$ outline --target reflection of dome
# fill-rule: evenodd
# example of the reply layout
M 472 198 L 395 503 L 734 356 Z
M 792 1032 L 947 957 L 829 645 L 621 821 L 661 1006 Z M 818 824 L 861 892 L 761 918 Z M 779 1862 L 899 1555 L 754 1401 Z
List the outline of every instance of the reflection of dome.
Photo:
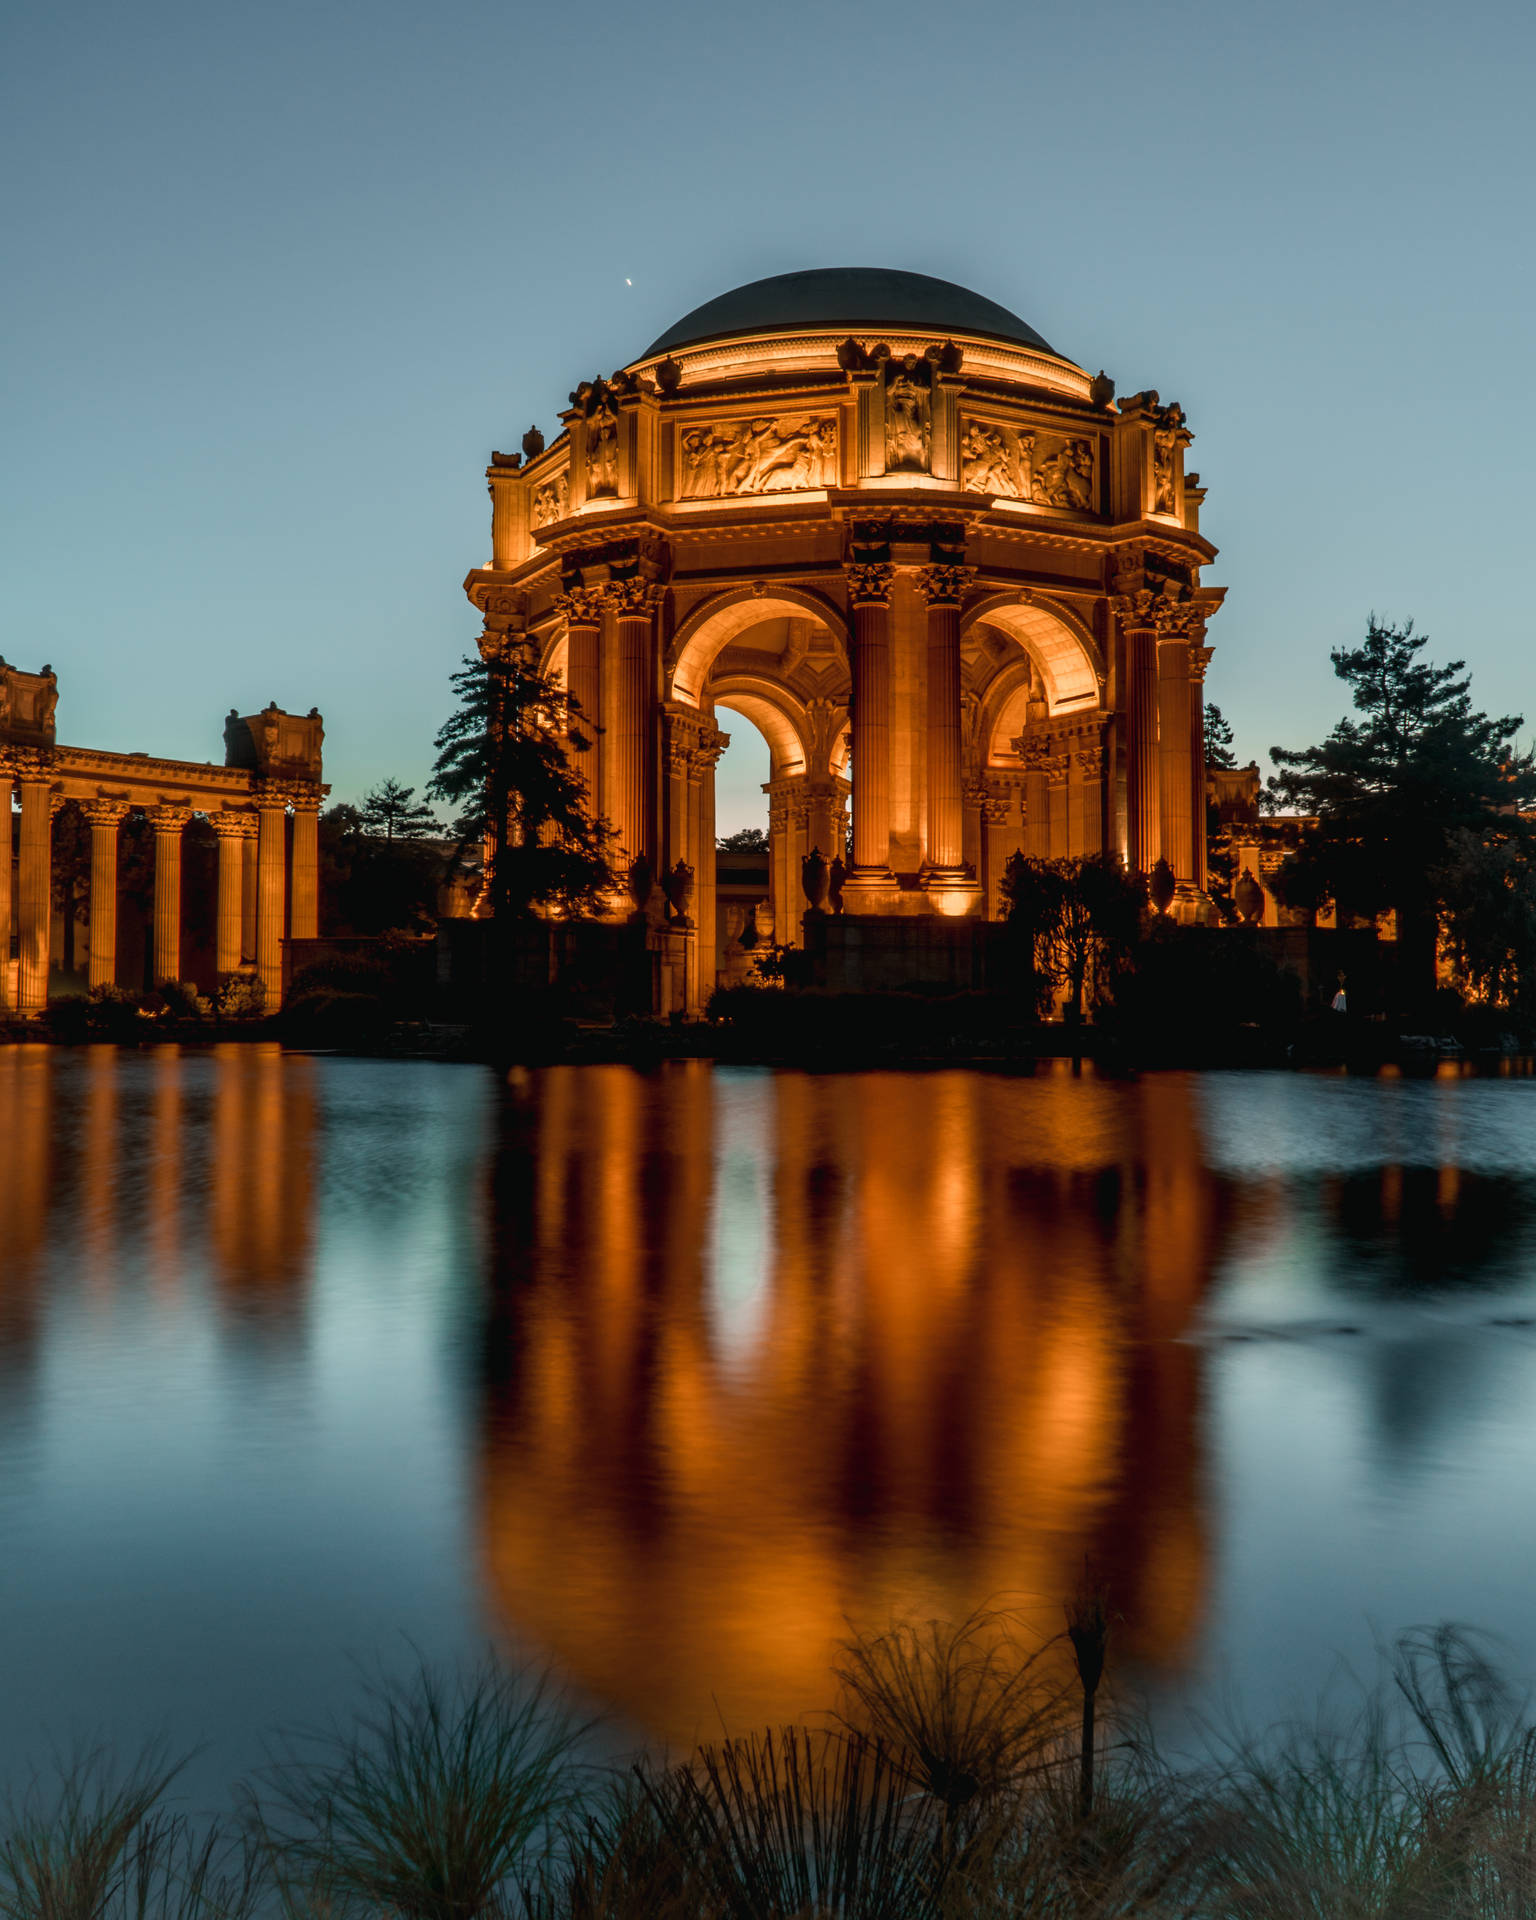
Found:
M 859 330 L 911 330 L 990 337 L 1053 353 L 1044 338 L 1011 311 L 961 286 L 923 274 L 872 268 L 829 268 L 778 275 L 741 286 L 699 306 L 674 324 L 647 349 L 644 360 L 680 347 L 728 336 L 808 327 Z

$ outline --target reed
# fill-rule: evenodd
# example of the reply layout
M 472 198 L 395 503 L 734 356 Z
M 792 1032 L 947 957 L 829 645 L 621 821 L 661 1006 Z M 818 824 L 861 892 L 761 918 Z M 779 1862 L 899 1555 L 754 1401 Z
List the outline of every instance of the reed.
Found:
M 484 1667 L 458 1680 L 445 1679 L 423 1664 L 407 1682 L 379 1687 L 355 1727 L 327 1734 L 292 1736 L 266 1771 L 252 1803 L 252 1820 L 289 1913 L 332 1914 L 349 1909 L 411 1920 L 474 1920 L 511 1909 L 519 1881 L 533 1877 L 585 1785 L 576 1750 L 582 1730 L 541 1677 Z

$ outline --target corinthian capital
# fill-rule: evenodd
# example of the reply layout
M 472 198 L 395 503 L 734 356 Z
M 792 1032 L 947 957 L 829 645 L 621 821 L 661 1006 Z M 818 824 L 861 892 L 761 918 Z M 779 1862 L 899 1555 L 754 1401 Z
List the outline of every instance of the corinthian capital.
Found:
M 851 563 L 845 568 L 851 605 L 887 605 L 895 571 L 888 563 Z
M 132 809 L 129 801 L 121 799 L 96 798 L 83 800 L 78 803 L 82 816 L 91 827 L 117 827 Z
M 611 582 L 602 590 L 621 618 L 648 618 L 662 596 L 662 587 L 642 579 L 634 579 L 621 582 Z
M 975 575 L 976 568 L 959 564 L 936 564 L 918 570 L 917 586 L 930 605 L 959 606 L 968 585 Z
M 575 587 L 557 597 L 554 605 L 571 625 L 597 626 L 601 625 L 605 596 L 605 587 Z
M 1190 676 L 1193 683 L 1203 683 L 1209 664 L 1215 649 L 1208 646 L 1192 644 L 1189 649 Z
M 180 834 L 190 822 L 193 816 L 193 808 L 168 804 L 161 804 L 144 810 L 145 816 L 157 834 Z

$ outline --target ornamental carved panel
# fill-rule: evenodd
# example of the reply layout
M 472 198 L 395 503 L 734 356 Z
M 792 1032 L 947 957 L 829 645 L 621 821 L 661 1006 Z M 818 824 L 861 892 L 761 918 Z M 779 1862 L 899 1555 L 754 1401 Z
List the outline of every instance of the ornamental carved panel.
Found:
M 534 489 L 531 508 L 531 526 L 536 529 L 564 518 L 567 512 L 569 497 L 569 477 L 563 472 Z
M 686 429 L 680 435 L 679 498 L 702 499 L 826 488 L 837 484 L 837 424 L 834 415 L 756 417 L 713 422 Z
M 1095 442 L 963 416 L 961 447 L 962 482 L 964 489 L 1082 512 L 1093 511 L 1095 498 Z

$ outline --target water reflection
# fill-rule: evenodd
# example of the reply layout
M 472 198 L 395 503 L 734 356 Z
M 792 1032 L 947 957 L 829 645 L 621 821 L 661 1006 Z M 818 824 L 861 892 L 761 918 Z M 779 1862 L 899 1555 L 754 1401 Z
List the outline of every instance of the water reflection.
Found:
M 829 1077 L 729 1075 L 691 1067 L 646 1080 L 616 1068 L 532 1075 L 508 1097 L 494 1179 L 496 1315 L 490 1332 L 483 1496 L 488 1573 L 503 1608 L 601 1698 L 679 1741 L 724 1718 L 738 1725 L 824 1706 L 832 1648 L 850 1622 L 884 1622 L 894 1609 L 949 1615 L 1010 1595 L 1052 1630 L 1087 1557 L 1113 1582 L 1135 1654 L 1166 1666 L 1183 1661 L 1204 1601 L 1207 1526 L 1200 1494 L 1198 1349 L 1180 1342 L 1208 1284 L 1222 1243 L 1222 1196 L 1204 1176 L 1196 1082 L 1169 1077 L 1126 1089 L 951 1074 Z
M 1371 1628 L 1453 1616 L 1502 1630 L 1535 1669 L 1536 1510 L 1536 1083 L 1445 1078 L 1370 1082 L 1286 1075 L 1154 1076 L 1138 1084 L 972 1075 L 778 1075 L 704 1067 L 553 1069 L 504 1087 L 477 1069 L 285 1056 L 270 1046 L 198 1050 L 0 1049 L 0 1775 L 74 1732 L 207 1743 L 195 1791 L 211 1796 L 258 1758 L 271 1725 L 321 1719 L 356 1700 L 356 1659 L 475 1656 L 488 1636 L 563 1668 L 631 1724 L 673 1738 L 825 1707 L 831 1649 L 848 1625 L 1016 1599 L 1049 1631 L 1086 1559 L 1109 1579 L 1122 1621 L 1116 1645 L 1181 1700 L 1222 1679 L 1260 1715 L 1320 1686 L 1341 1651 L 1369 1662 Z

